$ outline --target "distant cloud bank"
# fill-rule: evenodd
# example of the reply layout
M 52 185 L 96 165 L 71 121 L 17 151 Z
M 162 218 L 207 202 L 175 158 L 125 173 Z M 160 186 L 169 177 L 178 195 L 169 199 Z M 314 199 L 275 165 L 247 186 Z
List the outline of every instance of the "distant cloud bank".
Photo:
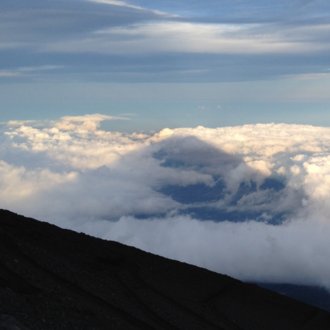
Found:
M 155 134 L 110 132 L 102 129 L 101 122 L 115 118 L 98 114 L 83 116 L 67 116 L 55 121 L 12 121 L 3 123 L 0 129 L 0 207 L 4 208 L 107 239 L 112 239 L 156 253 L 202 266 L 246 280 L 270 281 L 319 285 L 330 288 L 330 240 L 330 129 L 310 126 L 279 124 L 261 124 L 212 129 L 203 127 L 171 129 L 166 128 Z

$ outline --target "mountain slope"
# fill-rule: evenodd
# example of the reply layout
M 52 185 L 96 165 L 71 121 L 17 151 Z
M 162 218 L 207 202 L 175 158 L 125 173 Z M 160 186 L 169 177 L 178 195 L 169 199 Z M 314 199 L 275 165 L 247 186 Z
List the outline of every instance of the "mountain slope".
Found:
M 329 291 L 324 288 L 316 286 L 300 285 L 295 284 L 279 283 L 256 283 L 257 285 L 267 289 L 290 297 L 295 299 L 325 310 L 330 312 L 330 295 Z
M 257 287 L 199 268 L 160 257 L 113 242 L 105 241 L 59 228 L 49 224 L 30 219 L 5 211 L 0 211 L 0 329 L 196 329 L 270 329 L 319 329 L 330 329 L 330 315 L 325 312 Z

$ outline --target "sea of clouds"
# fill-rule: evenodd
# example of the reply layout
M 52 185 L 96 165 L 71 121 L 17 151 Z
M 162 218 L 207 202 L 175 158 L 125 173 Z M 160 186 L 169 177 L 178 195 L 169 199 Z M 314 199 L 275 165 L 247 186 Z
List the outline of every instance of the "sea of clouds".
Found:
M 195 128 L 164 129 L 156 133 L 125 133 L 102 130 L 102 121 L 115 119 L 110 116 L 95 114 L 83 116 L 67 116 L 55 121 L 9 121 L 0 125 L 0 207 L 102 238 L 114 240 L 165 256 L 191 263 L 244 280 L 319 285 L 330 289 L 330 128 L 281 124 L 261 124 L 211 129 L 199 126 Z

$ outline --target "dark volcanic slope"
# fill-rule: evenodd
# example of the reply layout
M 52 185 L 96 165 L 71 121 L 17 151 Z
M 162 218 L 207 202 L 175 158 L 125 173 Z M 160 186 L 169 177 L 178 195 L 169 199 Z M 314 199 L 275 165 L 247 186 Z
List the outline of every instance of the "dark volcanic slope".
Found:
M 262 287 L 271 290 L 290 297 L 325 310 L 330 311 L 330 293 L 325 289 L 321 287 L 302 285 L 289 284 L 277 283 L 256 283 Z
M 313 330 L 330 329 L 330 316 L 325 312 L 251 285 L 244 284 L 225 276 L 185 264 L 169 260 L 112 242 L 105 241 L 58 228 L 51 225 L 22 217 L 6 211 L 0 211 L 0 329 L 135 329 L 255 329 L 280 330 L 309 329 Z

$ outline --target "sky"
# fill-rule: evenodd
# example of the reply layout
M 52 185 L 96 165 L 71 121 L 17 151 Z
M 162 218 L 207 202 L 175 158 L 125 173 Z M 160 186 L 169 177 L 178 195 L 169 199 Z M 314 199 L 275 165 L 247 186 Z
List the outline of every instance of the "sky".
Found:
M 65 115 L 78 115 L 97 113 L 127 118 L 112 122 L 110 127 L 123 131 L 145 131 L 158 130 L 164 127 L 190 127 L 200 125 L 211 127 L 257 123 L 279 122 L 309 124 L 328 126 L 330 122 L 330 55 L 330 3 L 326 0 L 254 0 L 250 1 L 236 0 L 179 0 L 127 0 L 2 0 L 0 4 L 0 122 L 15 119 L 55 119 Z
M 330 2 L 326 0 L 126 0 L 0 0 L 0 207 L 61 226 L 106 239 L 111 239 L 168 257 L 194 264 L 244 280 L 317 285 L 329 289 L 330 179 Z

